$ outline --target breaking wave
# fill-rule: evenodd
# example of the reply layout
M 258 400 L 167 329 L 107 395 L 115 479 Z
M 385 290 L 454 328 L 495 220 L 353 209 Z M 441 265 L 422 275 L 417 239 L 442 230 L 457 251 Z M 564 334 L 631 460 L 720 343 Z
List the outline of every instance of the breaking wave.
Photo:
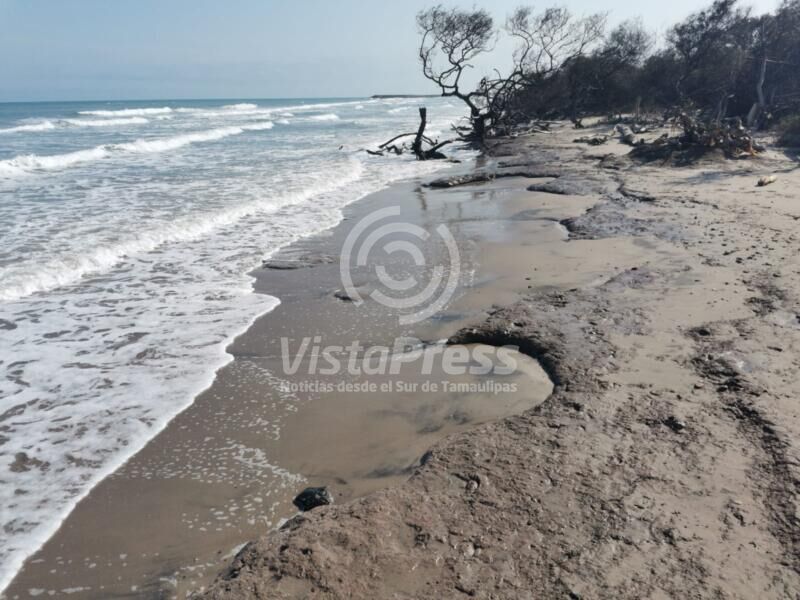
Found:
M 27 124 L 4 129 L 0 129 L 0 134 L 7 133 L 12 133 L 35 132 L 55 129 L 56 125 L 51 121 L 47 120 L 37 123 Z
M 120 126 L 146 124 L 150 122 L 142 117 L 130 117 L 128 118 L 87 119 L 65 119 L 63 122 L 69 125 L 79 127 L 99 127 Z
M 160 108 L 144 108 L 130 109 L 108 110 L 99 110 L 81 111 L 77 114 L 104 117 L 143 116 L 165 114 L 173 112 L 173 109 L 169 107 L 162 107 Z
M 315 115 L 310 117 L 311 120 L 318 121 L 335 121 L 340 119 L 339 116 L 334 113 L 326 113 L 328 114 Z
M 155 153 L 177 149 L 190 144 L 214 141 L 244 132 L 270 129 L 275 125 L 270 121 L 247 125 L 223 127 L 205 131 L 179 135 L 167 138 L 155 139 L 139 139 L 132 142 L 102 145 L 89 149 L 51 156 L 23 155 L 11 159 L 0 161 L 0 175 L 12 176 L 24 174 L 32 171 L 57 169 L 66 167 L 79 163 L 107 158 L 114 155 L 126 153 L 137 154 Z
M 56 258 L 33 269 L 0 268 L 0 301 L 12 301 L 39 292 L 71 284 L 87 274 L 104 270 L 116 264 L 124 257 L 153 250 L 165 243 L 188 241 L 201 237 L 216 229 L 230 225 L 253 213 L 273 208 L 273 198 L 266 198 L 259 201 L 236 206 L 216 214 L 189 217 L 165 223 L 157 230 L 143 230 L 133 237 L 113 245 L 104 245 L 94 248 L 91 252 Z M 363 173 L 363 164 L 356 160 L 350 160 L 347 169 L 328 182 L 307 188 L 299 192 L 285 196 L 282 201 L 292 204 L 298 204 L 321 194 L 330 193 L 360 179 Z
M 251 110 L 258 109 L 258 105 L 251 103 L 239 103 L 235 104 L 222 106 L 223 109 L 236 111 L 239 110 Z

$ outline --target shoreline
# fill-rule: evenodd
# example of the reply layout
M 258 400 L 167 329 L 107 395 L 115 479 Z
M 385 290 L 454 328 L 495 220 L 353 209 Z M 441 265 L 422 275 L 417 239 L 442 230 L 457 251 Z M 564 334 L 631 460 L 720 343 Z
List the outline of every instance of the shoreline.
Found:
M 391 117 L 392 103 L 351 104 L 341 110 L 347 121 L 314 121 L 316 110 L 303 116 L 302 110 L 321 106 L 310 98 L 292 121 L 281 122 L 268 134 L 244 134 L 217 146 L 204 136 L 185 138 L 186 131 L 206 133 L 249 121 L 243 112 L 285 110 L 284 102 L 214 107 L 212 100 L 155 109 L 174 112 L 173 120 L 138 119 L 136 126 L 121 125 L 119 115 L 153 109 L 135 105 L 109 112 L 108 106 L 57 107 L 41 111 L 33 107 L 4 113 L 12 126 L 21 116 L 37 119 L 57 118 L 64 127 L 50 133 L 21 133 L 12 138 L 34 156 L 52 156 L 48 139 L 68 140 L 76 149 L 97 147 L 109 139 L 127 144 L 144 135 L 155 140 L 193 139 L 178 152 L 151 152 L 6 179 L 4 192 L 13 194 L 6 225 L 31 220 L 25 230 L 50 241 L 16 262 L 15 246 L 28 235 L 9 236 L 12 266 L 3 291 L 7 299 L 22 291 L 54 286 L 50 291 L 5 303 L 1 322 L 7 355 L 17 361 L 7 363 L 4 455 L 11 470 L 5 490 L 8 539 L 3 541 L 2 581 L 12 576 L 12 561 L 41 545 L 90 485 L 121 464 L 167 420 L 193 400 L 220 366 L 229 362 L 224 347 L 274 301 L 251 294 L 253 280 L 246 275 L 272 247 L 289 242 L 295 234 L 339 221 L 339 206 L 417 168 L 410 160 L 388 173 L 381 161 L 359 178 L 361 158 L 337 150 L 338 144 L 323 145 L 319 152 L 296 150 L 312 168 L 300 177 L 284 177 L 280 160 L 264 168 L 280 148 L 291 147 L 298 132 L 348 138 L 354 149 L 404 117 Z M 35 190 L 39 178 L 63 185 L 71 200 L 40 212 L 47 200 Z M 120 212 L 103 199 L 110 187 L 126 191 L 114 200 L 140 199 Z M 54 287 L 79 276 L 87 267 L 92 270 L 76 286 Z M 184 203 L 183 191 L 202 186 L 203 194 Z M 68 119 L 86 119 L 93 127 L 67 128 Z M 72 235 L 57 224 L 79 215 Z M 218 152 L 225 156 L 218 168 L 203 158 Z M 360 117 L 375 121 L 372 129 L 354 125 Z M 139 178 L 138 167 L 153 168 L 152 177 Z M 102 112 L 105 128 L 94 127 Z M 106 230 L 103 221 L 117 224 Z M 72 201 L 84 194 L 86 202 Z
M 97 488 L 116 488 L 113 480 L 138 460 L 140 454 L 147 454 L 147 449 L 160 437 L 174 435 L 167 432 L 187 411 L 191 411 L 200 397 L 209 392 L 222 371 L 231 366 L 237 355 L 230 350 L 244 336 L 253 329 L 256 322 L 267 318 L 281 305 L 277 304 L 271 310 L 254 317 L 248 327 L 225 344 L 227 360 L 213 374 L 210 382 L 181 412 L 176 415 L 155 435 L 111 473 L 99 481 L 77 504 L 60 524 L 58 528 L 26 562 L 21 571 L 17 573 L 6 593 L 10 597 L 34 589 L 45 589 L 58 591 L 59 585 L 46 586 L 50 577 L 43 576 L 43 571 L 64 565 L 63 552 L 55 550 L 76 544 L 86 545 L 80 530 L 89 529 L 99 533 L 91 521 L 98 510 L 107 511 L 102 504 L 115 501 L 104 493 Z M 276 259 L 297 247 L 314 246 L 319 240 L 323 240 L 355 214 L 362 212 L 361 206 L 376 198 L 379 204 L 382 197 L 402 196 L 402 202 L 424 180 L 473 170 L 471 164 L 442 165 L 435 173 L 389 183 L 380 190 L 359 198 L 343 207 L 343 217 L 336 225 L 306 238 L 302 238 L 266 257 L 264 263 Z M 290 272 L 264 270 L 257 268 L 248 274 L 253 280 L 253 294 L 265 294 L 279 302 L 283 300 L 284 294 L 276 292 L 269 280 L 272 274 L 282 276 Z M 60 589 L 73 589 L 73 597 L 95 597 L 98 593 L 97 589 L 91 590 L 85 585 L 73 583 L 60 583 Z M 64 573 L 63 581 L 87 581 L 86 577 L 73 577 L 68 568 Z M 296 291 L 305 292 L 294 284 L 289 284 L 287 296 L 296 295 Z M 95 563 L 96 558 L 84 560 L 86 569 Z M 99 596 L 104 597 L 109 587 L 105 585 Z M 83 517 L 76 517 L 75 512 L 81 512 Z M 330 298 L 336 306 L 340 301 Z M 220 564 L 213 567 L 217 570 L 224 565 Z M 132 553 L 118 552 L 127 555 Z
M 677 552 L 692 540 L 675 521 L 687 518 L 682 505 L 663 490 L 644 495 L 669 500 L 676 513 L 663 524 L 626 507 L 622 512 L 635 521 L 633 534 L 608 494 L 670 477 L 661 461 L 702 480 L 707 469 L 675 462 L 675 447 L 696 443 L 704 434 L 686 401 L 710 393 L 717 372 L 695 365 L 696 344 L 723 355 L 722 329 L 705 324 L 752 316 L 754 306 L 766 311 L 787 303 L 761 284 L 765 300 L 746 301 L 747 285 L 725 286 L 742 274 L 727 264 L 723 275 L 702 244 L 712 244 L 720 258 L 727 258 L 731 239 L 703 241 L 695 215 L 704 223 L 744 191 L 755 174 L 787 165 L 774 155 L 750 163 L 708 162 L 686 170 L 619 165 L 626 148 L 613 142 L 598 150 L 572 143 L 573 132 L 560 125 L 553 134 L 499 141 L 495 156 L 414 180 L 399 182 L 344 207 L 345 219 L 331 230 L 294 243 L 271 260 L 307 263 L 298 268 L 257 269 L 254 293 L 272 291 L 285 303 L 260 318 L 227 347 L 234 361 L 217 372 L 214 384 L 228 395 L 203 394 L 143 451 L 78 508 L 13 588 L 23 598 L 34 582 L 47 581 L 55 591 L 97 577 L 90 560 L 104 568 L 105 588 L 77 589 L 72 597 L 159 597 L 198 592 L 222 571 L 204 598 L 251 598 L 254 590 L 276 597 L 381 597 L 393 593 L 435 596 L 485 593 L 511 598 L 533 589 L 547 597 L 695 593 L 709 592 L 706 582 L 690 577 Z M 341 285 L 337 265 L 331 262 L 354 220 L 394 201 L 413 209 L 412 223 L 455 227 L 471 278 L 442 313 L 414 330 L 419 341 L 464 345 L 513 343 L 552 380 L 556 391 L 527 405 L 517 401 L 506 414 L 484 415 L 485 396 L 478 390 L 467 421 L 424 410 L 395 421 L 388 417 L 413 402 L 413 394 L 381 408 L 380 419 L 338 423 L 339 443 L 306 433 L 324 431 L 342 415 L 361 416 L 364 407 L 343 396 L 326 405 L 299 402 L 285 415 L 265 408 L 259 399 L 279 382 L 228 368 L 278 357 L 264 349 L 282 332 L 290 336 L 320 325 L 332 336 L 380 344 L 403 330 L 369 304 L 362 311 L 333 295 Z M 609 543 L 639 549 L 649 561 L 655 548 L 666 551 L 665 564 L 687 580 L 667 586 L 660 576 L 631 584 L 617 550 L 606 556 Z M 225 521 L 245 512 L 255 520 L 236 531 L 201 532 L 190 552 L 151 556 L 153 546 L 176 546 L 175 532 L 216 521 L 199 515 L 214 506 L 227 508 Z M 225 429 L 245 435 L 242 447 L 254 449 L 272 432 L 245 433 L 254 422 L 275 419 L 284 444 L 249 453 L 205 439 Z M 337 503 L 294 518 L 278 530 L 273 529 L 294 514 L 290 498 L 303 487 L 320 483 L 333 488 Z M 766 560 L 745 557 L 793 587 L 795 581 L 772 559 L 783 542 L 770 532 L 757 538 Z M 98 561 L 128 544 L 142 514 L 154 519 L 133 536 L 163 536 L 118 560 Z M 378 446 L 336 451 L 375 426 L 380 432 L 375 442 L 386 446 L 386 462 L 368 463 Z M 732 568 L 706 555 L 695 540 L 690 550 L 700 565 L 744 585 Z M 186 477 L 190 472 L 209 474 L 219 469 L 244 476 L 209 488 Z M 770 513 L 749 497 L 736 506 L 747 523 Z M 702 542 L 720 544 L 714 524 L 724 516 L 700 508 L 701 527 L 713 530 Z M 718 426 L 721 441 L 747 456 L 740 435 Z M 590 556 L 591 573 L 583 578 L 571 565 L 572 556 Z M 148 584 L 132 589 L 130 568 L 137 560 Z M 791 199 L 791 174 L 768 192 Z M 497 175 L 471 184 L 458 176 L 477 172 Z M 272 500 L 251 488 L 272 489 L 283 478 L 283 488 Z M 750 574 L 750 591 L 767 589 L 766 578 Z M 734 470 L 724 472 L 747 490 L 753 485 Z M 121 529 L 99 546 L 90 538 L 108 534 L 118 524 Z M 710 187 L 733 178 L 733 188 L 722 193 Z M 247 479 L 265 471 L 274 479 L 255 484 Z M 203 509 L 185 518 L 186 498 Z M 418 186 L 438 178 L 448 184 L 439 189 Z M 619 193 L 623 184 L 646 201 Z M 175 556 L 199 558 L 185 568 Z M 79 577 L 66 560 L 83 563 Z M 599 540 L 586 542 L 585 534 L 599 530 Z M 692 451 L 691 460 L 702 463 L 707 457 Z M 656 465 L 645 468 L 638 463 L 655 457 Z M 716 501 L 720 490 L 701 488 Z M 624 501 L 642 503 L 640 491 Z M 263 536 L 239 551 L 240 543 Z M 82 557 L 93 546 L 103 552 Z M 509 529 L 528 532 L 521 539 Z
M 668 597 L 783 598 L 800 588 L 797 554 L 800 466 L 800 421 L 792 402 L 800 390 L 789 373 L 796 372 L 800 347 L 800 280 L 792 262 L 800 247 L 795 224 L 799 219 L 796 158 L 773 151 L 750 161 L 727 161 L 711 155 L 692 166 L 677 168 L 634 164 L 622 156 L 628 151 L 614 142 L 598 149 L 572 144 L 572 131 L 562 128 L 553 134 L 500 143 L 507 167 L 533 169 L 557 165 L 565 170 L 556 185 L 532 186 L 536 197 L 557 197 L 563 204 L 590 198 L 590 204 L 573 217 L 557 219 L 570 232 L 567 244 L 586 262 L 606 252 L 605 275 L 563 287 L 565 265 L 546 273 L 536 253 L 517 254 L 540 285 L 517 284 L 507 302 L 488 310 L 486 317 L 449 335 L 449 344 L 514 344 L 541 364 L 556 386 L 552 395 L 537 407 L 438 442 L 404 483 L 343 505 L 321 507 L 248 544 L 202 598 L 391 597 Z M 778 182 L 767 189 L 756 188 L 758 177 L 779 172 Z M 472 188 L 485 191 L 499 180 Z M 499 259 L 483 254 L 484 265 Z
M 75 509 L 105 481 L 116 473 L 164 432 L 177 417 L 192 407 L 196 400 L 212 387 L 219 371 L 230 365 L 235 358 L 228 350 L 239 337 L 247 333 L 259 319 L 263 318 L 280 305 L 280 298 L 273 295 L 267 290 L 256 290 L 260 265 L 281 252 L 305 240 L 323 237 L 331 230 L 339 226 L 352 205 L 356 204 L 395 185 L 400 185 L 408 179 L 402 178 L 397 180 L 382 183 L 378 189 L 364 193 L 339 208 L 340 216 L 336 222 L 298 238 L 262 256 L 254 267 L 241 275 L 247 279 L 247 294 L 263 299 L 260 304 L 268 303 L 272 305 L 267 308 L 261 306 L 258 312 L 253 314 L 246 325 L 231 332 L 219 347 L 219 359 L 202 383 L 195 382 L 196 391 L 190 395 L 180 409 L 173 413 L 156 428 L 149 432 L 149 436 L 134 445 L 134 449 L 117 460 L 102 472 L 85 491 L 74 499 L 52 528 L 36 542 L 36 548 L 25 557 L 16 568 L 2 595 L 6 596 L 26 564 L 36 557 L 59 531 L 70 518 Z M 443 165 L 435 172 L 443 172 L 459 165 Z

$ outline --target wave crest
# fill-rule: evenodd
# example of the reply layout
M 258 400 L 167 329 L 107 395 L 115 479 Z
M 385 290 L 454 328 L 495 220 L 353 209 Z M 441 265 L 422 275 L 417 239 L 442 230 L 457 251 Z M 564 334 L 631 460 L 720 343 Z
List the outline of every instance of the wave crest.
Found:
M 52 121 L 46 120 L 41 122 L 17 126 L 0 130 L 0 134 L 7 133 L 38 132 L 55 129 L 57 127 Z
M 131 117 L 129 118 L 118 118 L 96 119 L 65 119 L 64 122 L 71 126 L 82 127 L 102 127 L 113 126 L 136 125 L 149 123 L 149 121 L 142 117 Z
M 173 150 L 190 144 L 213 141 L 245 132 L 271 129 L 275 125 L 270 121 L 247 125 L 224 127 L 210 130 L 157 139 L 140 139 L 127 143 L 101 145 L 94 148 L 59 155 L 41 156 L 32 154 L 18 156 L 12 159 L 0 161 L 0 175 L 13 176 L 40 170 L 49 170 L 63 168 L 78 163 L 106 158 L 118 153 L 146 154 Z
M 251 103 L 236 103 L 238 104 L 226 105 L 221 108 L 228 110 L 236 111 L 241 110 L 251 110 L 258 109 L 258 105 Z
M 80 112 L 78 114 L 91 116 L 108 117 L 142 116 L 165 114 L 173 112 L 173 109 L 169 107 L 162 107 L 160 108 L 146 108 L 130 109 L 108 110 L 78 111 Z
M 16 269 L 12 267 L 0 268 L 0 301 L 12 301 L 39 292 L 71 284 L 88 274 L 105 270 L 116 264 L 125 256 L 154 250 L 162 244 L 196 239 L 218 228 L 232 224 L 249 215 L 274 208 L 273 198 L 265 198 L 258 201 L 234 207 L 217 214 L 188 217 L 164 224 L 158 230 L 143 230 L 133 237 L 112 245 L 104 245 L 94 248 L 89 252 L 76 255 L 57 257 L 35 269 Z M 317 195 L 329 193 L 359 180 L 363 175 L 363 164 L 355 159 L 349 159 L 346 168 L 338 170 L 338 176 L 325 183 L 307 188 L 284 197 L 284 201 L 293 204 L 307 201 Z

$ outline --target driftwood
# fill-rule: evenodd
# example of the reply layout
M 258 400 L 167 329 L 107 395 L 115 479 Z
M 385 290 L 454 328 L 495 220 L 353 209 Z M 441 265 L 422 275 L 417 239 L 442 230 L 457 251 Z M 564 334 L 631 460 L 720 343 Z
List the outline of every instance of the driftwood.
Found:
M 518 125 L 513 128 L 512 131 L 517 134 L 550 133 L 550 128 L 553 123 L 551 122 L 538 120 L 528 122 L 527 125 Z
M 416 136 L 419 134 L 416 132 L 411 132 L 398 135 L 385 142 L 378 147 L 382 149 L 389 147 L 396 141 L 405 137 Z M 422 136 L 422 139 L 432 145 L 434 145 L 435 142 L 424 136 Z
M 652 142 L 637 144 L 631 154 L 632 157 L 648 161 L 661 159 L 666 160 L 677 157 L 683 161 L 691 161 L 710 151 L 720 150 L 729 158 L 737 158 L 743 156 L 753 156 L 764 149 L 753 138 L 750 132 L 739 119 L 719 123 L 702 119 L 684 112 L 679 114 L 672 120 L 673 124 L 681 129 L 682 133 L 676 136 L 665 134 Z
M 594 136 L 586 136 L 574 139 L 573 142 L 576 143 L 585 143 L 592 146 L 598 146 L 606 143 L 609 139 L 609 135 L 596 135 Z
M 621 141 L 626 144 L 632 146 L 636 146 L 645 142 L 642 140 L 637 140 L 636 134 L 632 128 L 624 124 L 620 124 L 615 127 L 617 131 L 621 137 Z
M 400 156 L 408 149 L 405 144 L 398 146 L 395 142 L 404 138 L 415 136 L 410 148 L 418 160 L 423 160 L 446 159 L 447 157 L 439 151 L 443 147 L 457 140 L 446 140 L 441 142 L 432 139 L 424 135 L 425 130 L 427 123 L 427 109 L 424 107 L 419 107 L 420 123 L 417 131 L 400 134 L 383 143 L 378 146 L 378 150 L 372 150 L 366 149 L 367 153 L 374 156 L 384 156 L 385 152 L 390 152 Z M 422 144 L 428 144 L 430 148 L 424 148 Z

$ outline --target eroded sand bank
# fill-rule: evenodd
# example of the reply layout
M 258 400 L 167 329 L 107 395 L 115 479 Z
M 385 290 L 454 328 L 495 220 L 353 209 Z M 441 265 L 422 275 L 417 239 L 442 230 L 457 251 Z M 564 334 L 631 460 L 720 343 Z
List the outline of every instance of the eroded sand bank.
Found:
M 800 355 L 799 174 L 794 155 L 770 152 L 755 160 L 727 161 L 712 157 L 691 167 L 644 166 L 603 156 L 624 153 L 623 147 L 590 148 L 572 143 L 574 132 L 562 126 L 552 133 L 502 142 L 490 167 L 560 169 L 559 185 L 528 192 L 529 179 L 509 178 L 450 188 L 436 198 L 471 190 L 475 199 L 460 206 L 459 221 L 495 235 L 476 235 L 476 260 L 489 274 L 477 277 L 472 291 L 450 304 L 447 332 L 453 343 L 514 344 L 540 362 L 556 386 L 553 394 L 534 409 L 439 441 L 406 482 L 348 503 L 317 509 L 246 546 L 204 598 L 445 598 L 467 596 L 490 598 L 785 598 L 800 595 L 800 524 L 798 520 L 798 364 Z M 757 189 L 757 178 L 777 172 L 777 183 Z

